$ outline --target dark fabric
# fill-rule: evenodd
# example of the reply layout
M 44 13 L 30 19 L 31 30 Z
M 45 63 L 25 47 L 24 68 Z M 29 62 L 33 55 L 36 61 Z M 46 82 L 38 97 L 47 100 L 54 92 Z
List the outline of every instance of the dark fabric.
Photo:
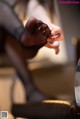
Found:
M 22 24 L 18 17 L 13 10 L 9 4 L 6 3 L 8 2 L 0 1 L 0 26 L 4 27 L 7 31 L 13 35 L 16 39 L 20 39 L 20 37 L 24 29 L 23 25 Z
M 0 27 L 0 54 L 4 53 L 4 45 L 6 44 L 4 44 L 6 37 L 6 33 L 5 29 L 2 28 L 4 27 Z
M 50 103 L 41 103 L 43 102 L 29 104 L 25 105 L 24 103 L 24 105 L 16 104 L 12 106 L 12 113 L 15 117 L 19 117 L 33 119 L 78 119 L 75 117 L 77 117 L 75 113 L 76 113 L 74 106 L 75 105 L 69 105 L 64 103 L 60 103 L 60 101 L 56 102 Z

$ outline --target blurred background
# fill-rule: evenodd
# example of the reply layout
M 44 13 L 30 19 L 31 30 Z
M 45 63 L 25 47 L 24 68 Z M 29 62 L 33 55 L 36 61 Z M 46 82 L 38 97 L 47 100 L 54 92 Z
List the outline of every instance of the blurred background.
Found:
M 37 88 L 45 94 L 50 96 L 54 98 L 54 96 L 58 99 L 69 100 L 73 100 L 74 98 L 74 87 L 75 71 L 76 63 L 79 57 L 80 33 L 79 31 L 80 21 L 79 9 L 78 5 L 64 5 L 58 4 L 57 0 L 54 3 L 52 0 L 47 2 L 44 1 L 44 2 L 38 3 L 39 1 L 34 0 L 34 4 L 32 0 L 30 0 L 29 3 L 30 4 L 25 5 L 25 2 L 22 1 L 15 4 L 13 8 L 14 10 L 22 21 L 23 24 L 26 24 L 25 23 L 29 17 L 33 14 L 34 16 L 36 10 L 33 11 L 33 13 L 30 11 L 32 7 L 31 5 L 35 4 L 39 4 L 42 6 L 46 6 L 44 7 L 43 7 L 49 15 L 50 18 L 52 23 L 57 25 L 60 26 L 63 32 L 64 36 L 64 40 L 60 42 L 60 53 L 57 55 L 55 55 L 55 51 L 53 49 L 49 49 L 45 47 L 41 48 L 38 52 L 36 56 L 32 59 L 28 60 L 28 68 L 29 68 L 33 78 L 33 81 Z M 18 102 L 21 103 L 25 102 L 25 93 L 24 88 L 16 73 L 15 67 L 13 67 L 6 53 L 1 53 L 0 56 L 0 109 L 3 110 L 10 110 L 11 104 L 11 92 L 14 82 L 16 82 L 14 88 L 14 102 Z M 8 3 L 11 5 L 13 5 L 13 3 Z M 6 0 L 7 2 L 9 1 L 7 0 Z M 27 5 L 27 10 L 26 8 Z

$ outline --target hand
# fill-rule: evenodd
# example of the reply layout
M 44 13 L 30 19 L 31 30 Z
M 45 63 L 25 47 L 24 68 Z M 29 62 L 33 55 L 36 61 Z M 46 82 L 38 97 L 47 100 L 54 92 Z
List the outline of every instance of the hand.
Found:
M 47 44 L 45 46 L 49 48 L 54 48 L 57 55 L 59 52 L 59 45 L 60 45 L 59 41 L 64 39 L 64 37 L 60 28 L 60 27 L 57 26 L 53 24 L 50 24 L 49 26 L 51 30 L 51 34 L 49 38 L 47 40 Z
M 21 40 L 22 44 L 27 47 L 38 46 L 36 47 L 40 46 L 44 46 L 47 42 L 48 37 L 51 35 L 51 32 L 48 26 L 41 21 L 35 18 L 30 18 L 26 24 L 24 33 L 23 34 Z

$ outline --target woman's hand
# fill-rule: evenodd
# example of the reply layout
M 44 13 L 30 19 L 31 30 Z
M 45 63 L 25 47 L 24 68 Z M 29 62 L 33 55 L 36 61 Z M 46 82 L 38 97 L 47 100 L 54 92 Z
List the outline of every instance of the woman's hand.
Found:
M 48 37 L 47 42 L 45 46 L 49 48 L 54 48 L 55 49 L 55 53 L 58 54 L 59 52 L 59 45 L 60 45 L 59 41 L 64 39 L 63 33 L 62 32 L 60 28 L 60 27 L 57 26 L 53 24 L 52 24 L 49 26 L 51 30 L 51 34 L 49 38 Z

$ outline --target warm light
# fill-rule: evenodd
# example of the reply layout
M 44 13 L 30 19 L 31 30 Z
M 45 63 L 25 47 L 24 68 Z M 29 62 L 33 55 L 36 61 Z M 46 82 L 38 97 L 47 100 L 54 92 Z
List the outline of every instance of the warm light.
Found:
M 23 23 L 24 27 L 26 25 L 27 21 L 28 20 L 24 20 Z
M 42 103 L 57 103 L 61 104 L 70 105 L 70 102 L 66 101 L 56 100 L 43 100 Z

